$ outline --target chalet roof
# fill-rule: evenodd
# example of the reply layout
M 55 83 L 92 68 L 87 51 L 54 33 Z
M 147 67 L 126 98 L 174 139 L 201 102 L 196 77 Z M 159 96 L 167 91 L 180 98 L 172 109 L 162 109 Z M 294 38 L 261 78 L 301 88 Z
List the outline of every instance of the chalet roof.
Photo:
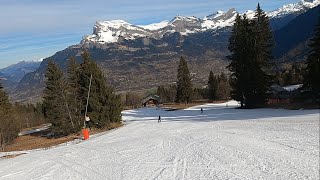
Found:
M 277 93 L 282 92 L 288 92 L 286 89 L 276 84 L 274 84 L 270 86 L 271 90 L 271 91 L 275 92 L 279 92 Z
M 296 84 L 294 85 L 289 85 L 282 88 L 286 89 L 288 91 L 293 91 L 297 90 L 303 86 L 303 84 Z
M 161 102 L 161 98 L 157 95 L 150 95 L 146 97 L 142 100 L 142 104 L 143 104 L 152 99 L 157 101 L 160 102 Z

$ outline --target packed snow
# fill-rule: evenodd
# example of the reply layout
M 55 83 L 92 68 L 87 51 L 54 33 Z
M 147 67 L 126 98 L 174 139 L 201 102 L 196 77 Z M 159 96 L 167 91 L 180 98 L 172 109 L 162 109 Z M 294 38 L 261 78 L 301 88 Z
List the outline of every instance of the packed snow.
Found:
M 219 104 L 207 104 L 183 110 L 167 111 L 157 108 L 145 108 L 123 111 L 123 118 L 126 124 L 118 129 L 92 136 L 88 140 L 75 143 L 63 144 L 57 147 L 45 150 L 24 151 L 23 155 L 10 159 L 0 158 L 0 179 L 131 179 L 278 179 L 319 179 L 319 110 L 250 109 L 244 110 L 234 108 L 239 105 L 235 101 Z M 157 123 L 160 114 L 162 122 Z M 200 108 L 204 109 L 202 114 Z

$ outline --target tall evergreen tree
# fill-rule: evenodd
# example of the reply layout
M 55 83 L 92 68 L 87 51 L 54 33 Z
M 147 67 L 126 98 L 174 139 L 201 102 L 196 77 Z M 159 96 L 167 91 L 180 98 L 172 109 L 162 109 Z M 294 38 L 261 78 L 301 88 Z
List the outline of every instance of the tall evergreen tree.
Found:
M 14 120 L 12 114 L 12 106 L 6 93 L 3 89 L 3 88 L 0 82 L 0 85 L 0 131 L 0 150 L 3 150 L 4 147 L 15 138 L 19 130 L 17 124 L 14 123 Z
M 218 97 L 216 96 L 218 85 L 218 80 L 214 75 L 212 71 L 210 71 L 208 81 L 208 94 L 209 100 L 214 100 Z
M 272 57 L 273 40 L 272 33 L 269 23 L 269 19 L 265 12 L 261 8 L 259 3 L 258 5 L 255 14 L 254 18 L 251 22 L 253 29 L 253 40 L 252 38 L 253 47 L 252 56 L 254 68 L 253 74 L 254 73 L 253 81 L 255 82 L 253 89 L 253 96 L 248 99 L 250 104 L 248 105 L 253 107 L 256 106 L 260 106 L 264 104 L 266 100 L 267 96 L 267 92 L 271 84 L 273 78 L 270 74 L 271 61 Z
M 176 89 L 177 89 L 175 85 L 169 85 L 167 86 L 158 86 L 157 91 L 157 95 L 160 96 L 162 102 L 166 102 L 166 103 L 170 102 L 174 102 L 175 101 L 176 93 Z
M 70 108 L 70 110 L 73 115 L 74 122 L 78 129 L 83 126 L 83 116 L 81 115 L 81 111 L 83 107 L 80 95 L 80 87 L 79 83 L 80 73 L 80 66 L 76 61 L 75 57 L 71 57 L 68 61 L 67 76 L 67 80 L 69 85 L 68 88 L 69 88 L 68 93 L 68 101 Z
M 261 106 L 265 103 L 267 91 L 271 83 L 271 76 L 267 74 L 270 65 L 272 46 L 272 35 L 268 18 L 258 3 L 254 19 L 250 21 L 244 14 L 243 17 L 237 15 L 233 30 L 230 38 L 228 47 L 231 53 L 228 57 L 232 61 L 228 67 L 232 73 L 231 76 L 230 84 L 233 90 L 231 93 L 232 98 L 241 102 L 241 107 L 245 106 L 249 108 Z
M 180 102 L 189 103 L 191 102 L 192 94 L 193 91 L 192 86 L 190 74 L 187 63 L 182 56 L 180 59 L 178 70 L 177 81 L 177 87 L 176 102 Z
M 306 72 L 304 78 L 303 88 L 308 91 L 309 91 L 311 96 L 313 100 L 318 99 L 320 98 L 320 84 L 319 80 L 320 74 L 320 19 L 319 17 L 319 21 L 317 26 L 316 26 L 314 35 L 310 42 L 309 47 L 311 48 L 306 62 L 307 67 L 306 68 Z
M 6 110 L 10 109 L 11 107 L 11 105 L 9 101 L 9 98 L 7 94 L 4 90 L 0 81 L 0 102 L 1 110 L 5 111 Z
M 80 90 L 80 96 L 82 100 L 82 104 L 85 105 L 87 97 L 89 84 L 91 74 L 93 78 L 92 82 L 90 95 L 88 107 L 88 116 L 93 120 L 97 122 L 102 126 L 109 126 L 113 122 L 121 122 L 121 113 L 122 107 L 121 100 L 120 96 L 115 94 L 112 88 L 106 85 L 106 80 L 104 76 L 102 71 L 95 62 L 91 60 L 88 51 L 85 50 L 82 55 L 83 61 L 81 65 L 81 71 L 79 80 Z
M 232 62 L 226 67 L 232 72 L 230 80 L 230 84 L 232 88 L 231 97 L 241 103 L 241 107 L 244 107 L 245 103 L 245 94 L 247 91 L 247 87 L 246 83 L 248 83 L 248 79 L 250 70 L 248 66 L 247 67 L 248 61 L 248 51 L 251 49 L 248 42 L 251 31 L 249 24 L 249 21 L 244 14 L 243 18 L 238 14 L 237 14 L 231 35 L 229 39 L 229 43 L 228 48 L 231 54 L 227 57 Z
M 54 62 L 50 61 L 48 63 L 47 70 L 45 76 L 47 79 L 46 83 L 46 87 L 44 91 L 44 98 L 45 116 L 48 120 L 48 121 L 52 123 L 52 131 L 57 135 L 67 135 L 73 132 L 79 131 L 76 126 L 74 120 L 74 115 L 71 110 L 68 98 L 68 92 L 69 88 L 63 73 Z
M 255 55 L 256 55 L 255 59 L 262 67 L 262 69 L 268 70 L 268 69 L 271 65 L 273 43 L 273 38 L 272 31 L 270 26 L 269 19 L 265 12 L 261 9 L 260 4 L 258 3 L 252 23 L 254 30 L 254 41 Z
M 229 81 L 227 77 L 224 73 L 221 73 L 219 77 L 218 76 L 218 81 L 216 95 L 217 99 L 224 99 L 224 100 L 229 98 L 230 94 L 230 88 Z

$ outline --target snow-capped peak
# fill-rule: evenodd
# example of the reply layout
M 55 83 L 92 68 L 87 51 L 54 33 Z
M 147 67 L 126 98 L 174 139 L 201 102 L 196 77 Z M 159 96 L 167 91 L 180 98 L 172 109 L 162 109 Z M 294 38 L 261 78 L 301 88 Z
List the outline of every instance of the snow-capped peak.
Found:
M 246 14 L 246 17 L 249 19 L 253 19 L 255 14 L 255 11 L 251 10 L 247 10 L 244 14 Z
M 101 44 L 108 43 L 116 42 L 118 41 L 120 37 L 124 37 L 126 39 L 133 39 L 137 37 L 144 37 L 150 34 L 147 30 L 141 27 L 133 25 L 129 23 L 122 20 L 113 20 L 109 21 L 97 21 L 93 29 L 93 34 L 88 36 L 85 36 L 84 39 L 86 41 L 93 42 L 97 42 Z
M 203 19 L 202 28 L 207 29 L 216 29 L 225 27 L 232 26 L 236 16 L 237 12 L 234 8 L 232 8 L 226 12 L 222 11 L 219 11 L 215 14 L 214 14 L 207 16 Z
M 311 8 L 318 6 L 320 4 L 320 0 L 301 0 L 301 3 L 305 6 Z
M 304 11 L 306 10 L 317 6 L 320 5 L 320 0 L 301 0 L 300 2 L 296 3 L 294 3 L 282 6 L 282 7 L 269 13 L 268 12 L 268 16 L 271 18 L 278 17 L 286 16 L 285 15 L 297 12 Z
M 125 21 L 121 20 L 113 20 L 109 21 L 99 21 L 95 24 L 98 25 L 106 27 L 116 28 L 120 28 L 122 26 L 130 26 L 131 24 Z
M 81 43 L 88 43 L 92 42 L 102 44 L 111 43 L 121 41 L 124 39 L 135 39 L 141 37 L 159 38 L 163 37 L 167 33 L 171 33 L 178 32 L 184 35 L 210 30 L 215 30 L 223 28 L 232 26 L 238 12 L 233 8 L 227 11 L 219 11 L 211 15 L 207 16 L 202 19 L 192 16 L 178 16 L 174 17 L 171 21 L 164 21 L 147 25 L 134 25 L 122 20 L 100 21 L 96 22 L 93 29 L 93 34 L 88 36 L 84 37 Z M 282 17 L 288 14 L 301 13 L 320 4 L 320 0 L 301 0 L 300 2 L 291 4 L 285 5 L 278 9 L 266 14 L 271 18 L 277 18 Z M 249 19 L 254 19 L 255 12 L 251 10 L 243 12 Z
M 226 12 L 220 10 L 215 13 L 208 16 L 204 17 L 204 20 L 209 20 L 207 19 L 211 20 L 226 19 L 232 17 L 230 16 L 234 16 L 232 15 L 237 13 L 238 12 L 234 9 L 236 8 L 232 8 L 230 9 Z
M 177 16 L 169 22 L 173 23 L 177 21 L 192 21 L 190 22 L 194 21 L 198 21 L 200 19 L 194 16 Z
M 218 12 L 217 10 L 217 12 L 213 18 L 215 18 L 219 17 L 224 14 L 224 11 L 219 10 Z

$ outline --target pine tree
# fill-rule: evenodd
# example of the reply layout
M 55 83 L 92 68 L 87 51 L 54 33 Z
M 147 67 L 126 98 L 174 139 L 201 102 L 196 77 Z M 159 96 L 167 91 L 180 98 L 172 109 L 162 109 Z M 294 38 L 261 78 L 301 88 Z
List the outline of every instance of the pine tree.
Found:
M 229 81 L 227 77 L 224 73 L 221 73 L 219 77 L 218 76 L 218 81 L 216 95 L 217 99 L 221 99 L 225 100 L 228 99 L 228 98 L 230 94 L 230 88 Z
M 192 94 L 193 91 L 192 86 L 191 79 L 188 67 L 186 62 L 182 56 L 180 59 L 178 70 L 177 81 L 177 87 L 176 102 L 180 102 L 189 103 L 191 102 Z
M 176 94 L 176 89 L 177 89 L 175 85 L 169 85 L 167 86 L 158 86 L 157 91 L 157 95 L 160 96 L 162 102 L 166 102 L 166 103 L 170 102 L 174 102 L 175 101 L 175 97 L 177 93 Z
M 268 18 L 265 13 L 258 4 L 254 19 L 250 21 L 244 14 L 243 17 L 237 15 L 233 30 L 230 38 L 228 47 L 231 53 L 228 57 L 232 61 L 228 67 L 232 73 L 231 76 L 230 85 L 232 86 L 231 97 L 236 100 L 241 102 L 241 107 L 245 107 L 249 108 L 258 107 L 264 105 L 267 96 L 266 94 L 271 82 L 271 76 L 267 74 L 271 63 L 270 64 L 272 45 L 272 35 Z
M 75 124 L 76 127 L 77 125 L 77 129 L 80 129 L 83 125 L 84 118 L 81 114 L 81 109 L 82 111 L 83 107 L 80 95 L 80 87 L 79 83 L 80 73 L 80 66 L 81 65 L 77 64 L 75 57 L 71 57 L 68 62 L 67 75 L 67 80 L 69 85 L 68 88 L 69 88 L 68 93 L 68 101 L 71 113 L 72 113 Z
M 304 78 L 303 88 L 309 92 L 313 100 L 319 99 L 320 93 L 320 85 L 319 81 L 320 73 L 320 18 L 317 26 L 316 26 L 314 35 L 312 39 L 310 41 L 309 47 L 311 48 L 306 62 L 307 67 L 306 68 L 306 72 Z
M 14 121 L 12 114 L 12 106 L 10 102 L 9 103 L 9 98 L 3 88 L 0 82 L 0 84 L 0 130 L 0 150 L 4 150 L 2 149 L 17 136 L 18 130 L 19 132 L 18 126 Z
M 11 105 L 9 101 L 9 97 L 8 97 L 6 92 L 4 90 L 1 83 L 0 84 L 0 102 L 1 110 L 5 111 L 11 108 Z
M 46 87 L 44 91 L 44 98 L 45 116 L 48 120 L 48 121 L 52 123 L 52 131 L 57 135 L 67 135 L 73 132 L 80 131 L 74 123 L 74 117 L 69 104 L 68 96 L 68 92 L 69 88 L 63 73 L 56 64 L 51 61 L 48 62 L 47 70 L 45 76 L 47 79 L 46 83 Z
M 100 126 L 104 127 L 108 127 L 112 122 L 121 122 L 121 115 L 122 105 L 120 96 L 115 94 L 112 88 L 106 85 L 106 80 L 104 76 L 102 71 L 95 62 L 90 59 L 89 53 L 85 50 L 82 55 L 83 61 L 81 65 L 81 69 L 79 81 L 80 89 L 80 96 L 83 104 L 85 107 L 87 97 L 89 84 L 90 80 L 90 76 L 92 75 L 92 82 L 90 95 L 88 107 L 88 115 L 93 121 L 98 122 Z
M 218 85 L 218 80 L 214 75 L 212 71 L 210 71 L 208 81 L 208 94 L 209 100 L 213 100 L 217 99 L 217 95 L 216 97 Z
M 228 48 L 231 54 L 227 58 L 232 62 L 226 67 L 232 72 L 230 80 L 230 84 L 232 88 L 231 97 L 241 103 L 241 107 L 244 107 L 245 103 L 245 94 L 247 91 L 247 84 L 249 79 L 250 74 L 247 74 L 251 71 L 247 65 L 248 63 L 248 51 L 250 51 L 250 46 L 248 42 L 250 36 L 251 31 L 249 27 L 249 21 L 244 14 L 243 18 L 238 14 L 237 14 L 231 35 L 229 39 L 229 43 Z
M 252 107 L 261 106 L 265 104 L 267 96 L 267 92 L 271 84 L 273 77 L 267 73 L 271 72 L 270 71 L 272 55 L 273 42 L 272 33 L 269 23 L 269 19 L 264 11 L 260 8 L 260 4 L 258 4 L 255 14 L 254 18 L 251 22 L 253 29 L 252 41 L 253 45 L 253 52 L 252 50 L 253 57 L 253 61 L 252 63 L 254 67 L 254 74 L 253 78 L 254 84 L 253 90 L 252 97 L 248 99 L 250 104 L 247 104 Z
M 273 37 L 271 28 L 269 23 L 269 19 L 265 12 L 261 9 L 260 4 L 258 3 L 253 21 L 252 22 L 254 30 L 254 46 L 256 54 L 255 60 L 259 63 L 263 69 L 268 70 L 268 69 L 271 65 L 272 54 L 273 42 Z

